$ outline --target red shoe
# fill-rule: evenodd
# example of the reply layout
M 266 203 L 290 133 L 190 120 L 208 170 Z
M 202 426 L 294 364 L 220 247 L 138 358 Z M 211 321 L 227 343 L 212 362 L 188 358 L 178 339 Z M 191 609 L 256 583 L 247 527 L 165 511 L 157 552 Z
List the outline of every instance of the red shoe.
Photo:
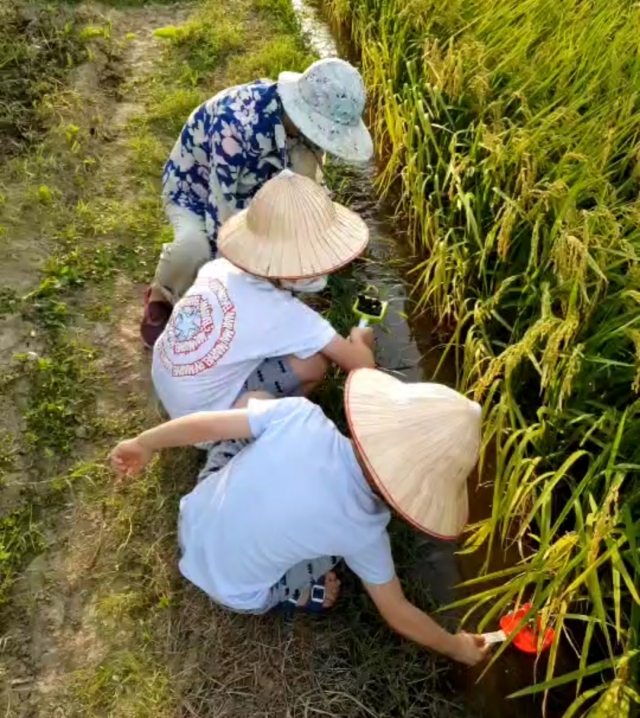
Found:
M 150 300 L 151 288 L 148 288 L 145 294 L 145 308 L 140 330 L 142 342 L 147 349 L 152 349 L 157 340 L 163 332 L 170 318 L 172 311 L 172 307 L 168 302 L 159 300 Z

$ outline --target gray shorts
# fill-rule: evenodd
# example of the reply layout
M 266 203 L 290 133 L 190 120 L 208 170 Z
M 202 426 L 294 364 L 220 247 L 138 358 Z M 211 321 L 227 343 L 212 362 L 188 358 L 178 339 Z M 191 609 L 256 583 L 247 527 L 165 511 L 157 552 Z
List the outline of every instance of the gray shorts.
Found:
M 292 368 L 287 357 L 266 358 L 249 377 L 245 383 L 241 394 L 250 391 L 263 391 L 267 392 L 276 398 L 302 396 L 302 387 L 298 377 Z
M 250 391 L 262 391 L 267 392 L 276 398 L 295 396 L 302 396 L 302 386 L 286 357 L 266 358 L 248 378 L 237 398 Z M 211 442 L 198 444 L 197 448 L 207 451 L 207 460 L 198 477 L 198 483 L 212 473 L 221 469 L 243 448 L 250 443 L 249 440 L 230 440 L 223 442 Z
M 325 556 L 298 563 L 286 572 L 279 582 L 271 588 L 269 596 L 268 610 L 285 601 L 297 601 L 304 590 L 313 586 L 319 579 L 337 566 L 341 559 L 335 556 Z
M 224 441 L 207 443 L 199 445 L 199 448 L 207 452 L 207 457 L 205 463 L 198 476 L 197 483 L 199 483 L 210 476 L 210 475 L 219 471 L 223 468 L 239 453 L 252 442 L 247 439 L 236 439 Z

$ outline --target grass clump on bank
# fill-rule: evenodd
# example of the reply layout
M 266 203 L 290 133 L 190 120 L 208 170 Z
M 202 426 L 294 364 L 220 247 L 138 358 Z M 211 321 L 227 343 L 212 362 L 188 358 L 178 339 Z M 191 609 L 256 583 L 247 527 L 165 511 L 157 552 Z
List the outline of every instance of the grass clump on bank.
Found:
M 470 542 L 490 548 L 520 540 L 526 544 L 526 556 L 499 586 L 477 594 L 470 603 L 490 620 L 519 598 L 528 597 L 559 630 L 541 689 L 554 677 L 557 647 L 572 632 L 580 675 L 586 675 L 592 657 L 604 650 L 603 684 L 582 695 L 578 679 L 574 710 L 596 712 L 615 697 L 618 712 L 628 712 L 638 680 L 640 494 L 636 485 L 640 462 L 640 261 L 640 57 L 637 46 L 639 9 L 623 0 L 595 4 L 581 0 L 557 3 L 546 0 L 473 0 L 463 3 L 440 0 L 327 0 L 334 18 L 348 25 L 359 50 L 372 101 L 371 115 L 383 168 L 378 183 L 383 195 L 400 194 L 397 209 L 406 221 L 417 253 L 423 257 L 413 275 L 420 307 L 433 312 L 453 336 L 449 351 L 456 356 L 460 386 L 485 404 L 486 451 L 496 452 L 492 516 L 472 529 Z
M 48 97 L 61 87 L 68 72 L 86 58 L 86 50 L 73 12 L 46 7 L 30 6 L 18 2 L 3 4 L 0 8 L 0 23 L 3 29 L 0 45 L 0 56 L 2 63 L 0 117 L 0 135 L 3 139 L 0 157 L 13 156 L 43 137 L 48 127 L 49 113 Z

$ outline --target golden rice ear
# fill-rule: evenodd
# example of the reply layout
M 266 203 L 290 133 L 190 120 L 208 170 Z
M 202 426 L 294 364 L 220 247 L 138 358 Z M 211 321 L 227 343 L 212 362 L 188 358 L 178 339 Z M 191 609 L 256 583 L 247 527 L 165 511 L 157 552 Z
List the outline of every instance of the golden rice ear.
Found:
M 406 384 L 378 370 L 362 369 L 350 374 L 345 391 L 346 411 L 354 443 L 378 489 L 388 503 L 412 524 L 421 530 L 443 539 L 454 539 L 462 533 L 468 517 L 467 478 L 477 463 L 481 441 L 481 407 L 445 385 L 429 383 Z
M 362 219 L 355 213 L 339 204 L 332 202 L 324 188 L 308 178 L 285 169 L 260 189 L 247 209 L 228 220 L 220 230 L 218 240 L 219 253 L 237 266 L 255 275 L 267 278 L 298 279 L 331 273 L 350 262 L 362 253 L 369 240 L 368 228 Z

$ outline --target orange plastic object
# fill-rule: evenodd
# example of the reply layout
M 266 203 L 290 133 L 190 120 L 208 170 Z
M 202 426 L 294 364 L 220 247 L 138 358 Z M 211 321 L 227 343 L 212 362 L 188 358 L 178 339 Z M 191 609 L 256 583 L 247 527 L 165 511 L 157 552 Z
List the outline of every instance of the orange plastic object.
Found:
M 536 654 L 541 653 L 550 647 L 555 637 L 555 631 L 550 628 L 545 628 L 542 639 L 539 634 L 542 628 L 541 624 L 541 620 L 538 616 L 536 623 L 537 627 L 536 633 L 532 630 L 531 626 L 527 625 L 522 626 L 513 639 L 513 643 L 520 651 L 530 654 Z M 504 633 L 508 636 L 514 632 L 521 621 L 531 608 L 531 604 L 525 604 L 519 610 L 504 616 L 500 619 L 500 627 Z

